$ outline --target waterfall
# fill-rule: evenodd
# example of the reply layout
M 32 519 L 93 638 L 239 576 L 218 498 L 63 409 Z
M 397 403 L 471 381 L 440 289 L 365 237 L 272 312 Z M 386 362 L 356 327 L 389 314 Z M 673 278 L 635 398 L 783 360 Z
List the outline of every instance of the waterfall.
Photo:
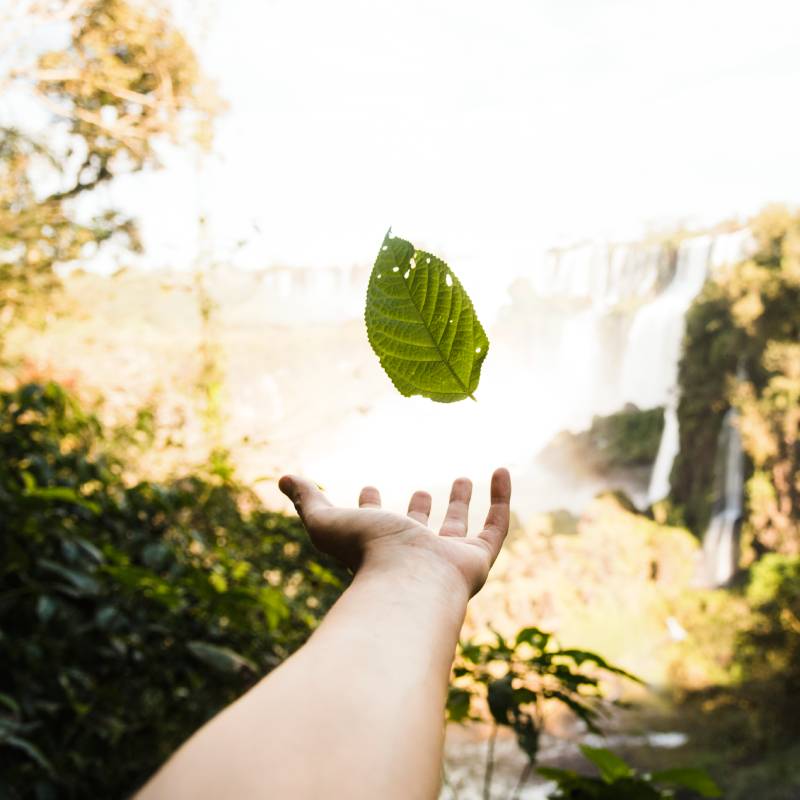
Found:
M 624 401 L 631 402 L 643 409 L 664 404 L 677 379 L 677 370 L 684 327 L 684 317 L 687 309 L 704 284 L 708 271 L 712 241 L 711 237 L 701 236 L 685 240 L 679 245 L 674 276 L 666 289 L 651 302 L 640 308 L 633 321 L 623 367 L 622 392 Z
M 548 344 L 531 361 L 531 367 L 546 378 L 548 384 L 557 386 L 563 400 L 560 425 L 574 430 L 587 426 L 594 415 L 613 413 L 630 401 L 643 409 L 665 404 L 675 385 L 686 310 L 703 285 L 708 273 L 712 249 L 721 253 L 713 236 L 693 236 L 683 241 L 676 250 L 660 244 L 586 244 L 550 253 L 531 279 L 531 289 L 545 308 L 534 312 L 549 322 Z M 652 488 L 661 492 L 677 448 L 677 440 L 670 424 L 670 438 L 665 442 L 658 474 L 660 483 Z M 534 335 L 542 336 L 541 324 Z
M 679 429 L 677 411 L 677 398 L 675 392 L 671 392 L 666 404 L 664 414 L 664 426 L 656 458 L 651 475 L 647 495 L 647 503 L 651 504 L 663 499 L 669 494 L 670 486 L 669 482 L 673 462 L 679 450 Z
M 721 467 L 717 478 L 713 516 L 703 539 L 703 560 L 706 583 L 711 586 L 720 586 L 726 584 L 736 572 L 738 559 L 738 523 L 742 516 L 744 476 L 744 459 L 738 425 L 738 415 L 734 409 L 729 409 L 723 420 L 719 442 L 718 463 Z
M 548 405 L 540 407 L 540 416 L 546 420 L 551 436 L 564 429 L 576 432 L 588 429 L 594 416 L 611 414 L 631 403 L 642 409 L 665 406 L 665 424 L 647 489 L 641 493 L 642 502 L 653 503 L 668 496 L 670 472 L 679 449 L 677 376 L 687 311 L 709 276 L 746 257 L 752 235 L 745 229 L 729 232 L 685 237 L 677 246 L 664 243 L 587 243 L 548 252 L 526 282 L 519 280 L 512 295 L 513 303 L 501 315 L 503 337 L 501 349 L 507 354 L 517 385 L 524 374 L 533 396 L 548 398 Z

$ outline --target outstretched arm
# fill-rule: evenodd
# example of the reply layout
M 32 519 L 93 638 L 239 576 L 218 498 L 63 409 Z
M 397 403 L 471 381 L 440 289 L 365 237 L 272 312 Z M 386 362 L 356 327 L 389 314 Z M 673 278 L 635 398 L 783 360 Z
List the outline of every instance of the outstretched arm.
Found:
M 472 484 L 464 478 L 454 482 L 445 522 L 437 535 L 427 526 L 432 500 L 426 492 L 414 493 L 406 516 L 381 510 L 379 492 L 370 486 L 361 491 L 358 509 L 334 508 L 313 484 L 288 475 L 280 480 L 281 489 L 291 498 L 316 547 L 341 559 L 356 572 L 352 582 L 304 647 L 194 735 L 142 791 L 138 800 L 215 800 L 219 798 L 301 800 L 324 797 L 333 800 L 431 800 L 438 795 L 444 730 L 443 719 L 449 672 L 467 601 L 482 586 L 507 534 L 511 479 L 503 468 L 492 475 L 491 505 L 483 531 L 467 538 L 466 523 Z

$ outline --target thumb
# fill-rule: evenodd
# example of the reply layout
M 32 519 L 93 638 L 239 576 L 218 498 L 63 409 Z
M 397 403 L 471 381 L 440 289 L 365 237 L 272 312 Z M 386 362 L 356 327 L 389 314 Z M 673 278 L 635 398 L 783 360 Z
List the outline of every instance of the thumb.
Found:
M 302 478 L 291 475 L 285 475 L 280 478 L 278 485 L 281 491 L 292 501 L 299 516 L 305 524 L 317 511 L 333 507 L 330 502 L 314 483 Z

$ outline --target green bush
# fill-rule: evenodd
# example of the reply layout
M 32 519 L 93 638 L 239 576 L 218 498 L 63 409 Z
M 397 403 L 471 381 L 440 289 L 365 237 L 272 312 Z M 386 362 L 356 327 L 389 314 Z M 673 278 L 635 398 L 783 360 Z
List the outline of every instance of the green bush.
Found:
M 619 756 L 605 749 L 582 745 L 580 749 L 585 758 L 593 764 L 599 773 L 599 777 L 588 777 L 569 770 L 541 768 L 537 772 L 556 783 L 556 789 L 548 796 L 549 800 L 668 800 L 675 796 L 675 790 L 687 790 L 692 796 L 717 797 L 722 795 L 716 784 L 704 770 L 693 768 L 674 768 L 651 774 L 639 774 Z
M 736 674 L 751 705 L 751 714 L 758 723 L 758 728 L 765 746 L 789 737 L 795 740 L 800 734 L 800 698 L 797 688 L 800 683 L 800 558 L 770 553 L 754 565 L 745 595 L 752 609 L 752 619 L 739 637 L 735 665 Z
M 0 393 L 0 664 L 0 798 L 127 797 L 195 729 L 298 647 L 340 592 L 347 575 L 312 550 L 298 521 L 264 510 L 253 493 L 236 482 L 226 461 L 218 454 L 211 468 L 168 483 L 128 483 L 103 426 L 59 386 L 51 383 Z
M 660 407 L 643 410 L 630 406 L 621 411 L 604 417 L 598 416 L 594 418 L 588 434 L 591 445 L 598 455 L 602 467 L 615 467 L 647 466 L 653 464 L 656 458 L 664 425 L 664 408 Z

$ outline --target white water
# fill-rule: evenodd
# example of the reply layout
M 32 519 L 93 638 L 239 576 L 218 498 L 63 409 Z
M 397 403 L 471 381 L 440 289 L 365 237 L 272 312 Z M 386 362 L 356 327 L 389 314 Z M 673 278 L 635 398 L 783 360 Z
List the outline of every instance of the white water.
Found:
M 738 524 L 742 516 L 744 475 L 744 459 L 738 425 L 738 416 L 733 408 L 725 414 L 720 435 L 720 446 L 723 469 L 718 481 L 714 514 L 703 540 L 703 555 L 706 582 L 711 586 L 720 586 L 728 583 L 735 573 L 738 559 L 738 548 L 737 544 Z
M 711 237 L 702 236 L 684 241 L 678 249 L 674 278 L 664 291 L 638 311 L 631 327 L 622 373 L 622 397 L 643 409 L 663 404 L 676 384 L 677 370 L 684 327 L 684 317 L 687 309 L 704 284 L 708 271 L 712 241 Z
M 646 501 L 651 504 L 663 499 L 668 495 L 670 487 L 670 475 L 674 459 L 679 450 L 679 425 L 678 421 L 676 393 L 672 392 L 668 398 L 664 413 L 664 426 L 655 463 L 651 474 Z

